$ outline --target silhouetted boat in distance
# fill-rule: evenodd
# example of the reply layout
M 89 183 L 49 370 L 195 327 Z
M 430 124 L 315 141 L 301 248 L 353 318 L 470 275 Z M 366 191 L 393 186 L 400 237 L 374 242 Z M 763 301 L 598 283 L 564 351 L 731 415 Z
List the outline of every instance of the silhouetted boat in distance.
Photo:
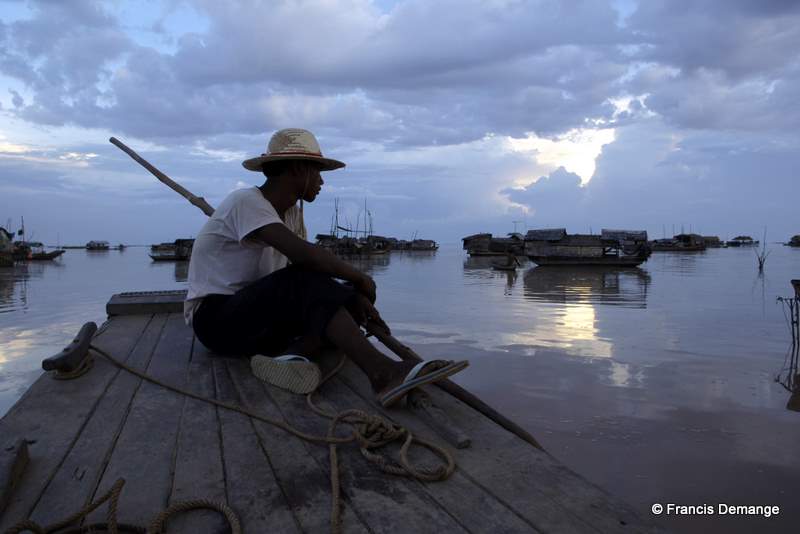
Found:
M 746 236 L 738 236 L 726 242 L 727 246 L 730 247 L 753 246 L 760 244 L 758 240 L 753 241 L 752 237 L 744 235 Z
M 509 254 L 523 255 L 524 243 L 524 239 L 522 235 L 518 233 L 511 233 L 506 237 L 494 237 L 489 233 L 479 233 L 462 238 L 462 247 L 471 256 L 505 256 Z
M 683 234 L 678 234 L 671 238 L 654 240 L 649 242 L 651 250 L 655 252 L 662 251 L 671 251 L 684 252 L 703 251 L 707 248 L 706 239 L 702 236 L 698 234 Z
M 85 248 L 89 251 L 106 251 L 110 249 L 108 241 L 98 241 L 92 240 L 87 243 Z
M 636 266 L 647 260 L 651 252 L 647 239 L 647 231 L 612 230 L 602 229 L 600 235 L 588 234 L 567 234 L 565 228 L 529 230 L 524 238 L 524 251 L 531 261 L 539 265 L 597 265 Z
M 193 247 L 194 239 L 177 239 L 171 243 L 163 243 L 151 246 L 151 252 L 149 255 L 153 261 L 187 261 L 190 259 Z

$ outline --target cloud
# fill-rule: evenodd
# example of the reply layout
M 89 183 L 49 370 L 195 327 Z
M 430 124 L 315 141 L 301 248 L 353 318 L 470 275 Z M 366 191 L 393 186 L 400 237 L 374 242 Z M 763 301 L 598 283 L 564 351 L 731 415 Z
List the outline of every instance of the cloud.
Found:
M 530 227 L 567 226 L 571 232 L 584 232 L 590 227 L 645 229 L 653 236 L 661 236 L 665 228 L 671 233 L 672 227 L 691 226 L 697 231 L 731 237 L 733 233 L 759 234 L 765 225 L 776 235 L 791 235 L 793 222 L 784 217 L 790 210 L 797 186 L 793 166 L 796 162 L 797 143 L 784 145 L 765 142 L 755 149 L 752 140 L 729 134 L 724 136 L 702 132 L 685 133 L 679 137 L 661 118 L 655 117 L 646 122 L 619 128 L 614 142 L 603 147 L 593 179 L 583 187 L 579 177 L 561 168 L 534 181 L 524 188 L 511 188 L 501 191 L 514 201 L 532 210 L 528 220 Z

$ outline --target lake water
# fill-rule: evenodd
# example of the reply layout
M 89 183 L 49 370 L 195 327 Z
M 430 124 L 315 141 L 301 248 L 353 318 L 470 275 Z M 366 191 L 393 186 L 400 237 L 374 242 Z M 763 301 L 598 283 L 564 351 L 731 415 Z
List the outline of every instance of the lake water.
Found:
M 786 409 L 789 393 L 775 378 L 785 379 L 791 336 L 784 311 L 775 298 L 792 294 L 789 279 L 800 278 L 800 250 L 773 244 L 763 276 L 758 276 L 753 249 L 711 249 L 702 253 L 656 253 L 639 269 L 542 268 L 526 263 L 515 274 L 492 270 L 489 258 L 470 258 L 454 244 L 433 253 L 396 253 L 354 263 L 373 276 L 378 284 L 378 307 L 396 337 L 426 358 L 468 358 L 472 365 L 455 380 L 529 430 L 555 456 L 582 475 L 632 504 L 643 516 L 672 530 L 701 532 L 795 531 L 800 515 L 796 502 L 800 484 L 800 413 Z M 68 250 L 59 261 L 0 268 L 0 414 L 4 414 L 41 372 L 40 361 L 63 348 L 84 322 L 105 320 L 104 304 L 114 292 L 186 287 L 187 263 L 152 263 L 145 248 L 129 248 L 124 251 L 94 252 Z M 653 503 L 780 505 L 778 517 L 654 516 L 649 512 Z

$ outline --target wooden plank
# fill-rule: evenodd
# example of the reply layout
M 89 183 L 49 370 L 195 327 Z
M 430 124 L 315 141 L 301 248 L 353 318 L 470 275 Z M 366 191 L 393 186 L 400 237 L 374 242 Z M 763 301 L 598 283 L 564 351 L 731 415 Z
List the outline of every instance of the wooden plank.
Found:
M 126 417 L 94 495 L 95 498 L 105 494 L 120 477 L 126 480 L 118 506 L 118 521 L 131 524 L 145 525 L 167 506 L 172 484 L 172 465 L 180 415 L 185 397 L 158 385 L 143 380 L 135 392 Z M 181 388 L 185 380 L 193 334 L 186 326 L 180 314 L 167 315 L 162 333 L 153 351 L 146 373 L 156 379 Z M 105 510 L 98 509 L 89 518 L 89 522 L 105 521 Z
M 436 482 L 417 482 L 421 493 L 447 511 L 467 530 L 478 532 L 540 532 L 531 521 L 525 519 L 515 510 L 464 474 L 460 468 L 447 480 Z M 416 435 L 444 447 L 457 458 L 457 450 L 446 445 L 436 432 L 426 426 L 415 412 L 406 410 L 381 411 L 371 392 L 365 398 L 350 388 L 346 381 L 339 376 L 327 383 L 323 394 L 329 399 L 334 398 L 343 405 L 370 412 L 377 413 L 406 427 Z M 440 460 L 420 447 L 411 450 L 410 458 L 422 465 L 439 465 Z M 351 364 L 344 366 L 363 376 L 364 375 Z
M 123 425 L 132 400 L 141 380 L 128 372 L 120 371 L 103 394 L 89 420 L 40 498 L 30 517 L 42 525 L 55 523 L 78 510 L 90 501 Z M 146 370 L 165 323 L 165 315 L 153 319 L 146 327 L 133 350 L 127 355 L 116 353 L 99 346 L 113 357 L 124 360 L 127 365 L 140 370 Z M 109 364 L 101 355 L 95 365 L 100 363 Z
M 253 421 L 262 446 L 270 459 L 274 471 L 294 515 L 304 532 L 327 532 L 330 528 L 331 502 L 330 473 L 328 464 L 321 466 L 307 453 L 304 441 L 283 430 L 263 422 Z M 272 419 L 283 420 L 281 413 L 263 389 L 263 383 L 253 375 L 247 360 L 228 360 L 227 364 L 242 403 L 245 407 Z M 369 532 L 348 504 L 344 503 L 342 511 L 343 531 L 348 533 Z M 314 447 L 326 449 L 326 444 L 309 444 Z
M 482 415 L 436 387 L 425 388 L 436 404 L 446 409 L 450 417 L 474 439 L 471 448 L 455 451 L 460 471 L 493 494 L 542 532 L 648 532 L 656 530 L 639 518 L 628 506 L 570 470 L 551 456 L 503 429 Z M 368 381 L 354 366 L 346 366 L 341 373 L 341 380 L 364 399 L 371 399 L 372 395 Z M 422 422 L 404 410 L 392 410 L 391 415 L 401 423 L 419 431 L 425 431 Z
M 302 532 L 279 485 L 269 460 L 262 449 L 257 435 L 249 418 L 241 414 L 222 409 L 218 411 L 222 432 L 227 494 L 230 506 L 236 511 L 240 518 L 244 532 Z M 218 401 L 234 404 L 240 403 L 235 387 L 229 375 L 224 361 L 218 357 L 212 359 Z
M 166 313 L 183 313 L 183 302 L 186 296 L 186 290 L 170 290 L 168 291 L 151 291 L 119 293 L 112 296 L 106 306 L 106 311 L 109 316 L 122 315 L 130 315 Z
M 45 375 L 38 379 L 0 421 L 0 435 L 9 440 L 24 439 L 29 440 L 30 465 L 0 520 L 0 530 L 4 530 L 21 520 L 26 519 L 92 413 L 101 395 L 118 371 L 116 367 L 98 358 L 91 371 L 77 380 L 57 381 Z M 104 326 L 92 342 L 102 349 L 114 354 L 128 355 L 135 345 L 150 319 L 149 315 L 121 318 L 111 321 Z
M 14 490 L 19 484 L 29 461 L 27 442 L 21 439 L 14 444 L 0 451 L 0 514 L 2 514 L 11 497 Z
M 354 443 L 339 446 L 340 480 L 343 494 L 361 520 L 365 522 L 372 532 L 397 532 L 399 524 L 407 532 L 461 532 L 469 530 L 453 519 L 446 510 L 427 497 L 419 484 L 408 479 L 387 474 L 365 460 Z M 304 397 L 265 384 L 267 391 L 286 420 L 295 427 L 306 432 L 321 435 L 326 433 L 329 421 L 312 412 L 307 405 Z M 331 385 L 325 384 L 315 398 L 317 406 L 331 413 L 355 407 L 340 399 L 329 395 Z M 314 444 L 304 444 L 309 454 L 321 465 L 329 465 L 328 449 Z
M 204 499 L 227 502 L 222 454 L 221 430 L 216 406 L 187 397 L 183 407 L 176 451 L 172 491 L 169 501 L 173 504 L 178 501 Z M 186 389 L 196 394 L 212 399 L 216 397 L 213 372 L 209 352 L 198 340 L 194 338 L 191 359 L 188 367 Z M 190 532 L 200 534 L 214 534 L 226 532 L 227 523 L 218 513 L 208 510 L 200 510 L 178 516 L 167 525 L 170 532 Z

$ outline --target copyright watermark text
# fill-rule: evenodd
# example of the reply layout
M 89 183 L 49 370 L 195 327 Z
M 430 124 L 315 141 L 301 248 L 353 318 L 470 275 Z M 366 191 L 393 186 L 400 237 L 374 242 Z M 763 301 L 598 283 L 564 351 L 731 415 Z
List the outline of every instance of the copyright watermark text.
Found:
M 771 517 L 780 513 L 780 507 L 776 505 L 735 505 L 723 503 L 711 504 L 707 504 L 685 505 L 673 503 L 654 503 L 651 507 L 651 512 L 655 515 L 673 515 L 677 516 L 686 515 L 719 515 L 723 516 L 727 515 Z

